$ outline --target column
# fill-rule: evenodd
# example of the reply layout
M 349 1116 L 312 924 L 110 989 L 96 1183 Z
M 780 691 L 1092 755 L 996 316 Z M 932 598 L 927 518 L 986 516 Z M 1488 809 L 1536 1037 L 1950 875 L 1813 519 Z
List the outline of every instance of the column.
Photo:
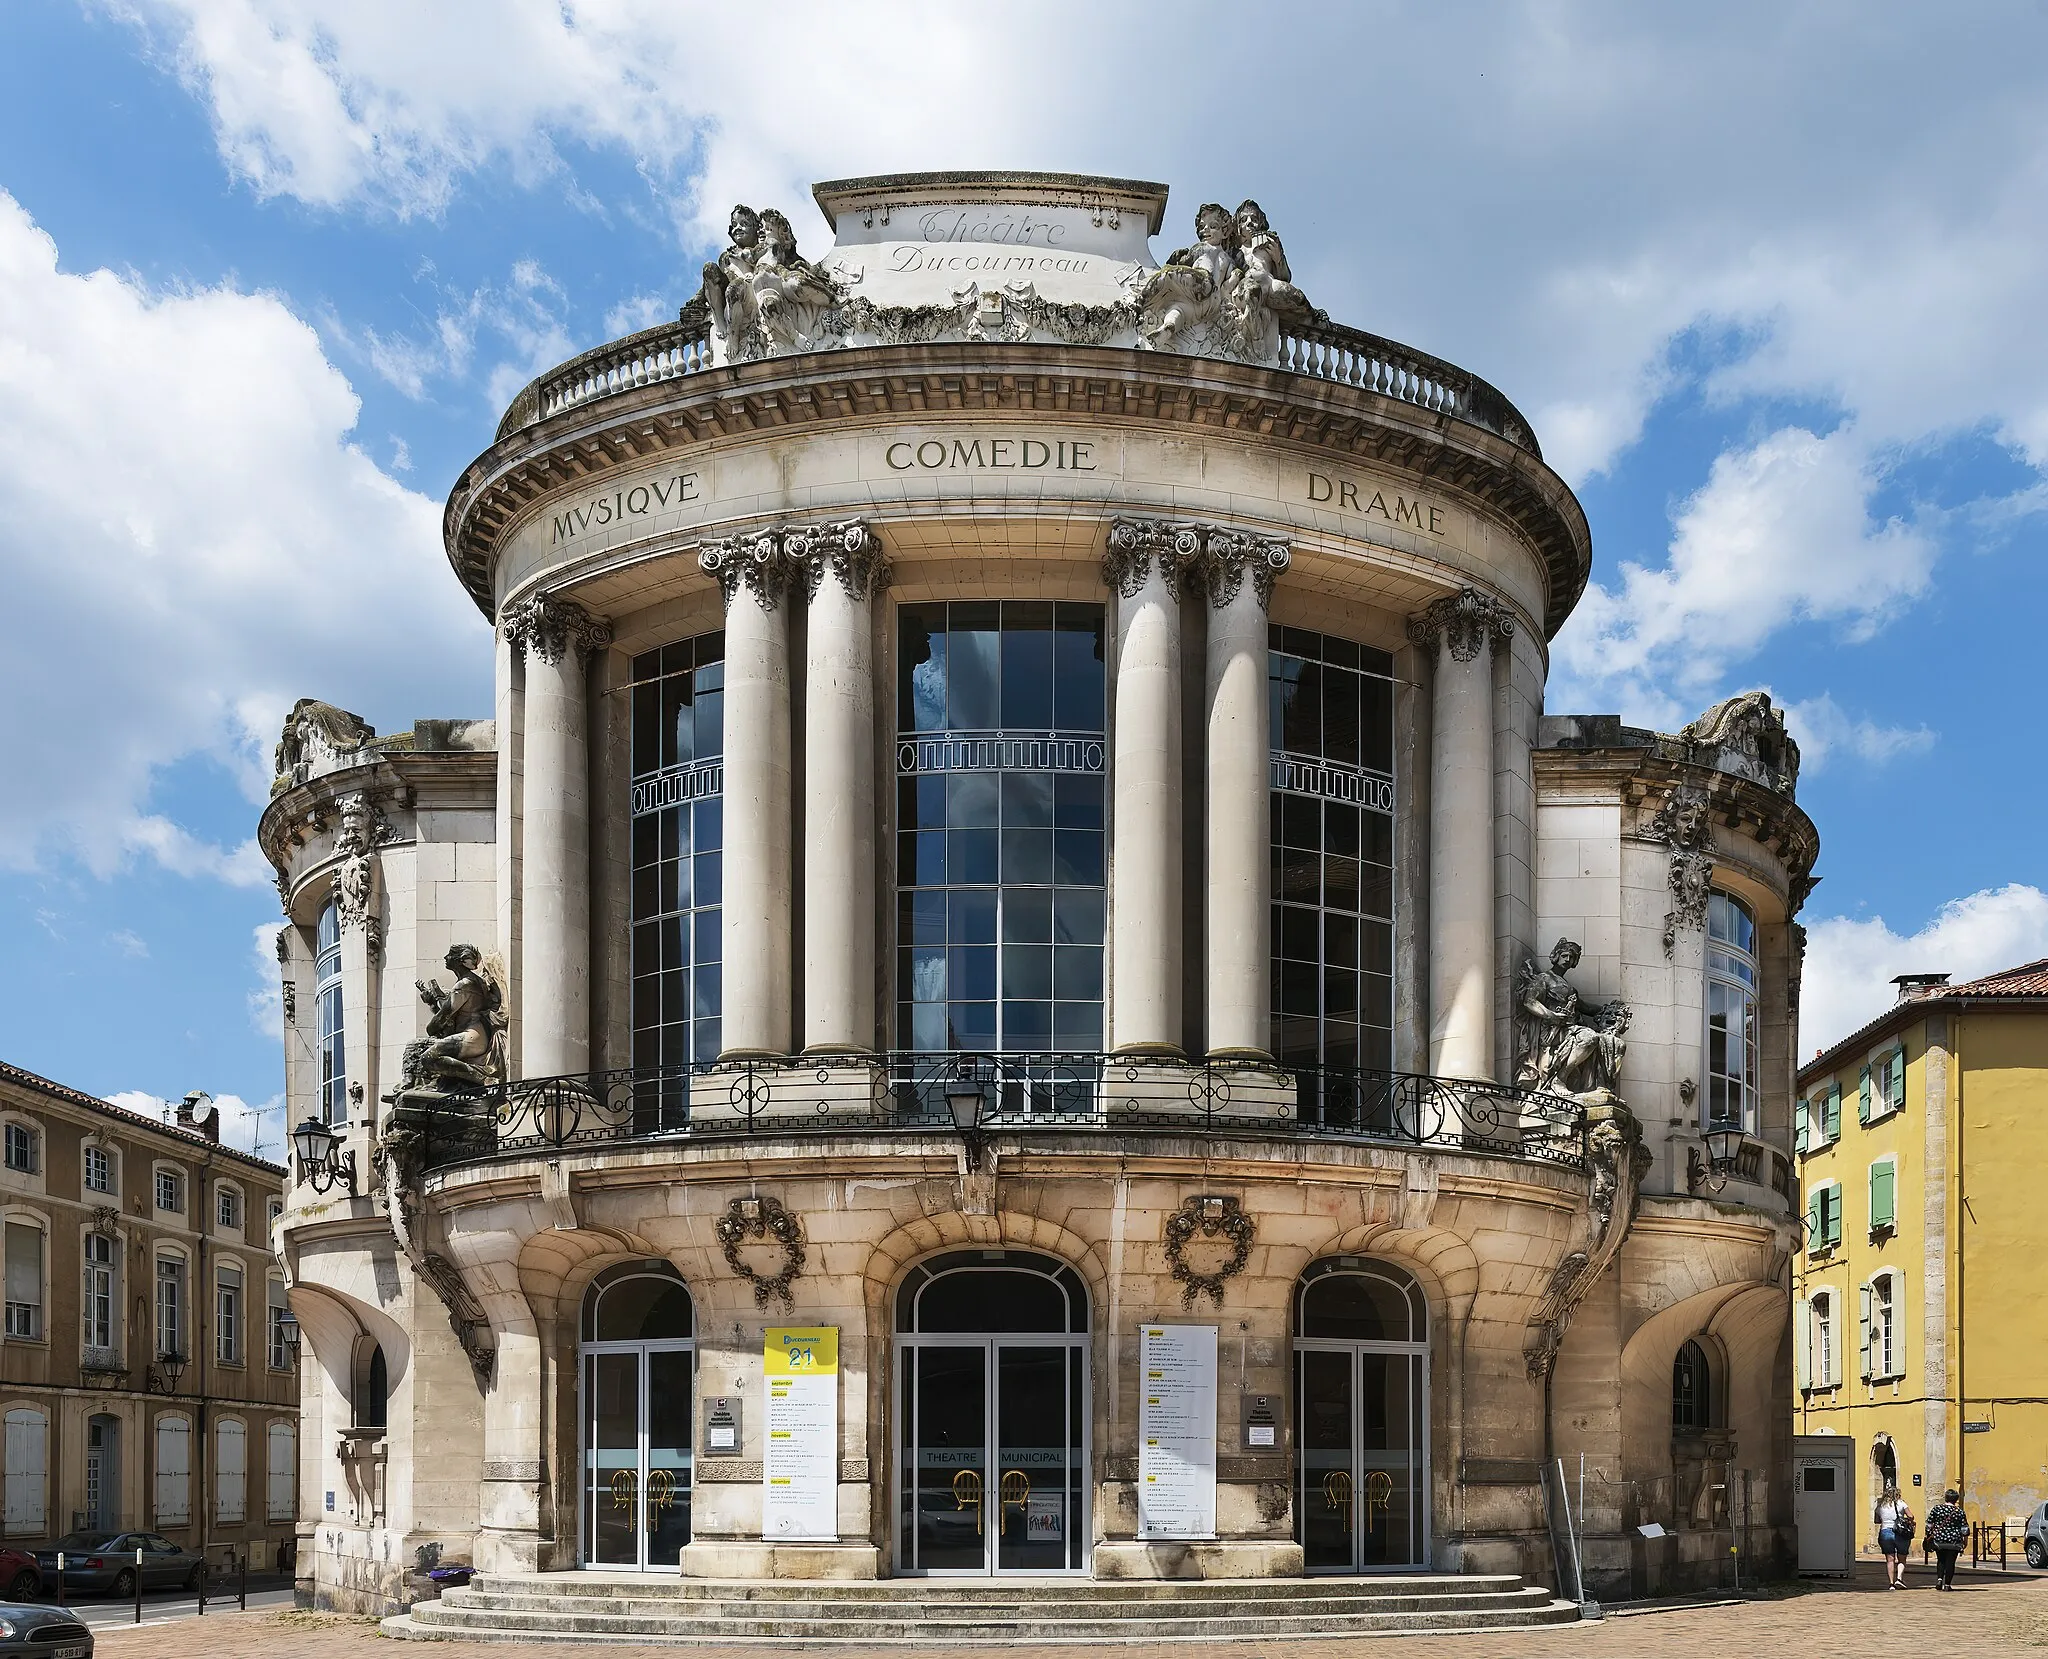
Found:
M 791 720 L 787 617 L 781 605 L 791 574 L 779 530 L 724 541 L 707 543 L 700 551 L 700 567 L 720 580 L 726 611 L 722 940 L 722 1059 L 739 1059 L 787 1054 L 791 1035 Z
M 1269 1039 L 1271 954 L 1270 753 L 1267 613 L 1275 577 L 1289 562 L 1288 546 L 1234 530 L 1207 531 L 1204 564 L 1210 607 L 1207 647 L 1206 1046 L 1211 1055 L 1265 1055 Z
M 1103 574 L 1117 596 L 1112 758 L 1113 776 L 1110 1032 L 1112 1049 L 1180 1053 L 1181 1047 L 1182 792 L 1180 694 L 1180 620 L 1181 566 L 1200 552 L 1200 531 L 1157 521 L 1116 519 L 1111 527 Z
M 507 641 L 525 657 L 523 798 L 520 879 L 522 989 L 519 1034 L 520 1073 L 529 1078 L 579 1075 L 590 1070 L 589 813 L 587 727 L 587 658 L 610 643 L 610 628 L 570 601 L 537 595 L 508 609 L 502 624 Z
M 1492 800 L 1492 649 L 1512 638 L 1513 620 L 1498 602 L 1470 588 L 1436 601 L 1409 621 L 1409 638 L 1435 657 L 1435 678 L 1430 810 L 1430 1071 L 1439 1076 L 1491 1080 L 1493 1073 L 1493 955 L 1494 909 Z
M 880 543 L 864 522 L 851 522 L 788 534 L 783 547 L 810 590 L 805 683 L 804 1042 L 805 1052 L 866 1051 L 873 1047 L 876 1018 L 875 708 L 872 605 L 874 593 L 888 581 Z

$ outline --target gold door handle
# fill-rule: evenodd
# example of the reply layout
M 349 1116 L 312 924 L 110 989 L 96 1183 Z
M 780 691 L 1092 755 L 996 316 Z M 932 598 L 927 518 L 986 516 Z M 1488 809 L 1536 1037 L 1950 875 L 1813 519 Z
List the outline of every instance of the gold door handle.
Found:
M 614 1473 L 609 1484 L 612 1504 L 615 1509 L 630 1510 L 635 1506 L 638 1494 L 638 1479 L 636 1470 L 621 1469 Z
M 1027 1472 L 1014 1469 L 1003 1473 L 999 1486 L 999 1532 L 1006 1530 L 1007 1510 L 1013 1506 L 1022 1513 L 1027 1507 L 1031 1485 Z
M 956 1511 L 973 1507 L 976 1513 L 977 1536 L 981 1535 L 983 1530 L 982 1483 L 980 1474 L 973 1470 L 961 1470 L 954 1477 L 952 1487 L 956 1500 Z
M 1390 1506 L 1393 1483 L 1391 1475 L 1383 1470 L 1375 1470 L 1368 1473 L 1365 1484 L 1365 1495 L 1366 1527 L 1371 1530 L 1373 1511 L 1378 1510 L 1384 1515 Z
M 1352 1500 L 1354 1487 L 1351 1475 L 1344 1471 L 1332 1471 L 1324 1476 L 1322 1487 L 1327 1509 L 1341 1512 L 1343 1531 L 1348 1534 L 1353 1529 Z
M 675 1502 L 676 1477 L 673 1471 L 665 1468 L 655 1468 L 650 1471 L 648 1480 L 647 1507 L 644 1530 L 653 1532 L 657 1517 Z

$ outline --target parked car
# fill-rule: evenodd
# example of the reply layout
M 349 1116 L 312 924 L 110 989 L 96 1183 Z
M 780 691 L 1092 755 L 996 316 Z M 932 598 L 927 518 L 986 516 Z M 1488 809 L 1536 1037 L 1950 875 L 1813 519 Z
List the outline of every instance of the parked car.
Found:
M 43 1592 L 43 1578 L 34 1555 L 26 1551 L 9 1547 L 0 1547 L 0 1597 L 11 1603 L 25 1603 L 37 1601 Z
M 33 1654 L 36 1659 L 92 1659 L 95 1644 L 89 1629 L 67 1608 L 24 1604 L 0 1601 L 0 1656 Z
M 2028 1566 L 2036 1568 L 2048 1567 L 2048 1502 L 2036 1507 L 2027 1520 L 2024 1532 L 2024 1551 Z
M 197 1587 L 203 1558 L 155 1533 L 80 1532 L 65 1536 L 51 1549 L 39 1551 L 36 1560 L 45 1582 L 56 1582 L 58 1552 L 64 1555 L 63 1582 L 66 1589 L 98 1590 L 125 1597 L 136 1594 L 137 1550 L 141 1549 L 141 1588 Z

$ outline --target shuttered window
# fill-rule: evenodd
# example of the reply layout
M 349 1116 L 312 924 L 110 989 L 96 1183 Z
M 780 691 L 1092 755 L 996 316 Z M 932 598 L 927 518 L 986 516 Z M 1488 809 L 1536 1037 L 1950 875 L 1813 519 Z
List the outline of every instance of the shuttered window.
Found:
M 187 1526 L 191 1519 L 191 1430 L 189 1421 L 181 1416 L 164 1416 L 157 1419 L 155 1439 L 154 1522 L 159 1527 Z
M 1866 1062 L 1859 1071 L 1858 1120 L 1860 1124 L 1866 1124 L 1871 1120 L 1873 1096 L 1871 1067 Z
M 230 1418 L 219 1421 L 215 1430 L 215 1520 L 219 1523 L 241 1523 L 247 1518 L 247 1429 L 242 1421 Z
M 1824 1139 L 1827 1144 L 1832 1144 L 1840 1139 L 1841 1092 L 1838 1084 L 1830 1084 L 1824 1110 Z
M 273 1522 L 294 1520 L 296 1505 L 297 1448 L 295 1430 L 289 1422 L 272 1422 L 267 1432 L 267 1516 Z
M 1793 1330 L 1794 1335 L 1795 1387 L 1803 1392 L 1813 1387 L 1812 1344 L 1812 1305 L 1805 1297 L 1795 1300 Z
M 1888 1157 L 1872 1163 L 1869 1173 L 1869 1204 L 1870 1226 L 1873 1231 L 1892 1228 L 1895 1224 L 1895 1195 L 1896 1173 L 1895 1158 Z
M 1802 1098 L 1795 1102 L 1794 1120 L 1795 1152 L 1803 1155 L 1808 1150 L 1810 1113 L 1812 1109 L 1811 1104 L 1807 1099 Z
M 7 1412 L 4 1421 L 4 1530 L 7 1537 L 35 1537 L 47 1531 L 46 1506 L 48 1419 L 42 1411 L 30 1408 L 17 1408 Z
M 39 1339 L 43 1329 L 43 1232 L 38 1226 L 10 1221 L 5 1226 L 5 1331 L 8 1338 Z
M 1811 1331 L 1813 1387 L 1826 1388 L 1835 1384 L 1833 1298 L 1828 1293 L 1813 1297 Z
M 1808 1203 L 1806 1226 L 1809 1250 L 1824 1250 L 1839 1244 L 1841 1237 L 1841 1186 L 1834 1182 L 1826 1182 L 1814 1188 Z

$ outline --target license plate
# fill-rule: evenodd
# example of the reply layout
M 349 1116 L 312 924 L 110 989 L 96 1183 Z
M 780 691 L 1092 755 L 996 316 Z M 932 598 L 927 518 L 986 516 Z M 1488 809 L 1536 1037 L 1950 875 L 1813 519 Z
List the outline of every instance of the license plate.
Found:
M 76 1644 L 55 1649 L 49 1659 L 90 1659 L 91 1649 L 87 1644 Z

